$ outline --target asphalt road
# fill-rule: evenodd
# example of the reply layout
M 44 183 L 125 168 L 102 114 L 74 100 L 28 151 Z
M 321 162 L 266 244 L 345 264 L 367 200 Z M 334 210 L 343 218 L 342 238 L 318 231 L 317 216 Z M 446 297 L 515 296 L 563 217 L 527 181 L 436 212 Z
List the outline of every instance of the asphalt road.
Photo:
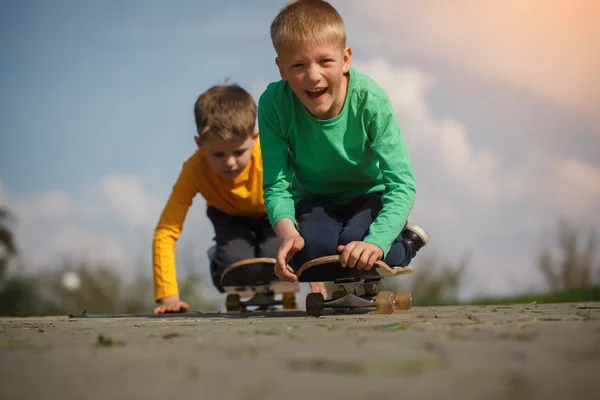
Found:
M 219 399 L 394 399 L 398 398 L 489 399 L 591 399 L 600 397 L 600 303 L 582 304 L 521 305 L 515 306 L 418 307 L 388 315 L 379 315 L 372 312 L 341 315 L 328 314 L 319 318 L 308 317 L 303 311 L 261 313 L 237 315 L 190 313 L 181 315 L 99 316 L 0 319 L 0 399 Z

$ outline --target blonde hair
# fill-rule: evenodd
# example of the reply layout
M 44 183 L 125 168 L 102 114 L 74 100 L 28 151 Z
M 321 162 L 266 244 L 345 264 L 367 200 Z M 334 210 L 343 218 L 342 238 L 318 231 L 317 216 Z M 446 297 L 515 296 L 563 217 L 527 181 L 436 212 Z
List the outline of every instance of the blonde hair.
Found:
M 284 49 L 307 43 L 338 42 L 343 49 L 346 45 L 346 35 L 344 22 L 337 10 L 327 2 L 320 0 L 295 0 L 283 7 L 273 21 L 270 28 L 271 37 L 273 45 L 278 54 Z
M 246 90 L 235 84 L 227 85 L 217 85 L 212 87 L 200 95 L 194 105 L 194 113 L 197 131 L 199 136 L 200 144 L 210 137 L 214 137 L 225 140 L 240 139 L 244 139 L 253 134 L 256 122 L 257 107 L 251 95 Z

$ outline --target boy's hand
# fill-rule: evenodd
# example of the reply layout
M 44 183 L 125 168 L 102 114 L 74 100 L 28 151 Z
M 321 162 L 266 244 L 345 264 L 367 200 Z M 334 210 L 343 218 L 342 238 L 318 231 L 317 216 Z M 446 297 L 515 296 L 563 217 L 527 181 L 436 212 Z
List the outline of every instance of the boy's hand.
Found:
M 283 218 L 275 224 L 274 229 L 278 237 L 282 241 L 276 257 L 275 273 L 278 278 L 284 281 L 296 282 L 297 276 L 289 271 L 287 267 L 288 263 L 295 253 L 304 247 L 304 240 L 300 235 L 295 226 L 294 222 L 288 218 Z
M 325 286 L 323 282 L 309 282 L 309 285 L 311 289 L 311 292 L 316 293 L 320 293 L 323 295 L 324 299 L 327 299 L 327 291 Z
M 174 295 L 172 296 L 168 296 L 163 298 L 159 301 L 160 305 L 154 309 L 153 314 L 172 313 L 185 312 L 189 309 L 189 305 L 185 302 L 181 301 L 178 295 Z
M 380 247 L 372 243 L 361 241 L 353 241 L 344 246 L 344 245 L 338 246 L 338 250 L 341 254 L 340 258 L 342 267 L 346 267 L 370 270 L 373 266 L 375 262 L 383 257 L 383 252 Z
M 280 247 L 276 258 L 275 273 L 278 278 L 284 281 L 289 281 L 294 282 L 297 280 L 297 276 L 288 270 L 287 266 L 289 261 L 295 253 L 304 247 L 304 239 L 297 233 L 284 239 L 282 244 Z

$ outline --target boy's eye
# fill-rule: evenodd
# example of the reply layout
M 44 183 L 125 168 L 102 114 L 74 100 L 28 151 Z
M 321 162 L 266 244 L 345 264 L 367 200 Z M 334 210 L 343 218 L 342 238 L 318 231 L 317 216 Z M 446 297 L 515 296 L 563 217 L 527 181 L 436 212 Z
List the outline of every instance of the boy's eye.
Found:
M 293 68 L 297 68 L 302 67 L 302 64 L 294 64 L 290 67 Z
M 239 150 L 235 152 L 235 155 L 239 157 L 243 155 L 244 154 L 244 150 Z
M 321 63 L 328 63 L 334 61 L 331 59 L 325 59 L 321 60 Z
M 217 158 L 221 158 L 225 155 L 224 154 L 223 152 L 219 152 L 211 154 L 213 155 L 213 157 Z

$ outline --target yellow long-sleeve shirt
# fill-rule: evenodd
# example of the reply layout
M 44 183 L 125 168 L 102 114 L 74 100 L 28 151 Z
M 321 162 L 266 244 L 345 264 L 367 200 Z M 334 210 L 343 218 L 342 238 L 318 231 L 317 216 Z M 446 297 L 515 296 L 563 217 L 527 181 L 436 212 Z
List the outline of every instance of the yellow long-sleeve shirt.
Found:
M 197 151 L 185 162 L 155 229 L 153 243 L 153 272 L 155 296 L 156 302 L 164 297 L 179 294 L 176 278 L 175 255 L 175 245 L 182 231 L 186 216 L 196 194 L 200 193 L 206 201 L 206 206 L 212 206 L 230 215 L 257 217 L 266 215 L 263 199 L 262 183 L 263 179 L 263 171 L 260 144 L 258 139 L 252 151 L 250 162 L 244 170 L 232 181 L 224 180 L 211 170 L 207 161 L 201 152 Z

